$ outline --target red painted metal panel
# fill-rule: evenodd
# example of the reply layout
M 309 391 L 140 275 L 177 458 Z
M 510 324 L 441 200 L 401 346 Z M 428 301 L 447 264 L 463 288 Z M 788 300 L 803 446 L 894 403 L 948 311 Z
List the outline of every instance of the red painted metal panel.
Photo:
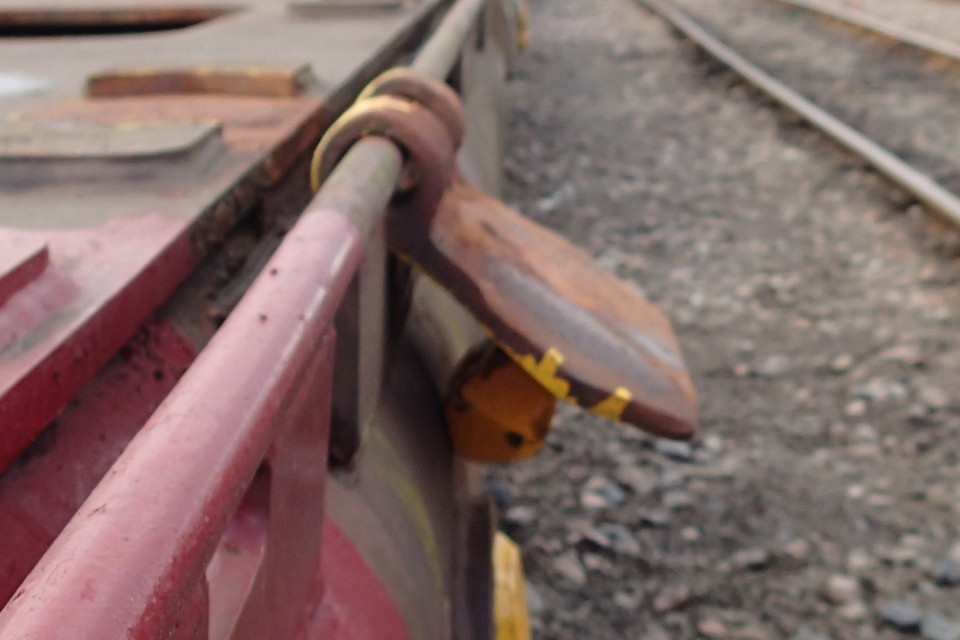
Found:
M 10 463 L 60 411 L 186 277 L 198 262 L 183 221 L 158 213 L 135 217 L 117 218 L 96 229 L 39 232 L 2 229 L 0 235 L 5 242 L 40 241 L 49 245 L 51 265 L 36 279 L 19 290 L 0 309 L 0 464 L 0 470 Z
M 10 297 L 39 276 L 47 267 L 49 260 L 49 253 L 44 242 L 34 239 L 23 239 L 0 236 L 0 306 L 4 305 Z
M 389 592 L 373 572 L 350 541 L 331 519 L 326 518 L 323 529 L 322 574 L 326 586 L 321 604 L 306 635 L 307 640 L 409 640 L 403 619 Z
M 238 627 L 253 629 L 268 622 L 257 616 L 248 628 L 249 612 L 271 617 L 276 625 L 266 637 L 285 637 L 283 630 L 300 624 L 320 595 L 315 571 L 304 565 L 318 558 L 323 476 L 325 468 L 333 351 L 332 318 L 360 258 L 360 242 L 356 230 L 340 213 L 314 210 L 301 218 L 227 322 L 112 468 L 0 614 L 0 637 L 20 640 L 57 638 L 111 639 L 168 637 L 189 612 L 184 603 L 190 602 L 231 516 L 264 460 L 271 472 L 269 521 L 263 561 Z M 282 581 L 293 573 L 311 578 L 297 580 L 286 593 Z
M 93 380 L 88 383 L 64 411 L 0 477 L 0 521 L 3 525 L 3 535 L 0 539 L 0 607 L 6 603 L 131 440 L 171 390 L 195 357 L 193 350 L 165 323 L 153 321 L 146 324 Z

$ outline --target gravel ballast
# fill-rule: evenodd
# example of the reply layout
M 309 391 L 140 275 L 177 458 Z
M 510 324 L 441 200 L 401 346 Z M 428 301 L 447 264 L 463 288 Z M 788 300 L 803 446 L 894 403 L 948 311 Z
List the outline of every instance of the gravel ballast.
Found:
M 881 613 L 890 602 L 913 606 L 932 632 L 946 633 L 960 617 L 960 599 L 945 573 L 944 557 L 960 561 L 956 512 L 960 455 L 960 275 L 957 237 L 929 221 L 920 207 L 852 158 L 757 94 L 678 37 L 657 17 L 627 0 L 533 0 L 530 47 L 509 90 L 505 198 L 520 210 L 592 252 L 603 266 L 639 286 L 672 318 L 701 398 L 702 436 L 688 448 L 667 445 L 567 406 L 561 407 L 545 448 L 530 461 L 491 469 L 488 482 L 506 514 L 501 524 L 522 546 L 535 636 L 540 639 L 830 638 L 834 640 L 901 637 Z

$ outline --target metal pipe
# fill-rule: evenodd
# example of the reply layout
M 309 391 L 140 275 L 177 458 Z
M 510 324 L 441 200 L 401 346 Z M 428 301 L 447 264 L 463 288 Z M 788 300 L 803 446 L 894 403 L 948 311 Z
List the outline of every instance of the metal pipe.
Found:
M 402 168 L 402 156 L 395 144 L 381 137 L 371 136 L 356 142 L 335 167 L 314 198 L 310 206 L 335 209 L 353 221 L 361 232 L 362 237 L 366 238 L 382 217 L 393 194 Z M 457 0 L 447 13 L 435 31 L 418 52 L 411 66 L 415 69 L 437 79 L 445 80 L 459 57 L 462 46 L 486 0 Z
M 433 36 L 425 43 L 416 56 L 411 66 L 415 70 L 426 73 L 437 79 L 446 79 L 458 59 L 460 51 L 486 0 L 458 0 L 446 15 Z
M 353 145 L 333 170 L 312 201 L 311 208 L 329 208 L 341 212 L 356 225 L 361 237 L 367 240 L 381 217 L 395 190 L 403 165 L 403 155 L 393 142 L 383 137 L 373 136 L 362 139 Z
M 663 0 L 636 0 L 661 16 L 714 57 L 729 67 L 755 86 L 866 161 L 895 184 L 911 193 L 932 211 L 956 227 L 960 227 L 960 198 L 855 129 L 844 123 L 744 58 L 709 33 L 681 11 Z

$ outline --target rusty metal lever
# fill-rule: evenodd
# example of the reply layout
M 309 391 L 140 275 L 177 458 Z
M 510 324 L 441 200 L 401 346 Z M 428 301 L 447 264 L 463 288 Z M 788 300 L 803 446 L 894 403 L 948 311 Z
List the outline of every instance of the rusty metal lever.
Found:
M 698 412 L 695 392 L 669 321 L 637 289 L 600 269 L 585 252 L 455 176 L 439 206 L 430 228 L 414 232 L 403 217 L 389 216 L 388 227 L 391 248 L 423 270 L 461 302 L 510 356 L 555 397 L 573 402 L 610 419 L 624 421 L 661 436 L 687 439 L 696 433 Z

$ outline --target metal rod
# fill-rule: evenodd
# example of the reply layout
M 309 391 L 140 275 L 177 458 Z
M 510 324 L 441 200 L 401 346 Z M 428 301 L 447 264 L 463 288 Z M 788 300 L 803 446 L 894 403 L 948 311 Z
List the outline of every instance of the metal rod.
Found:
M 702 48 L 758 88 L 854 153 L 860 156 L 891 181 L 911 193 L 921 202 L 952 225 L 960 227 L 960 199 L 943 187 L 855 129 L 847 125 L 744 58 L 710 34 L 681 11 L 663 0 L 636 0 L 660 15 Z
M 383 137 L 371 136 L 360 140 L 351 147 L 323 184 L 311 203 L 311 208 L 325 208 L 334 209 L 342 213 L 356 225 L 361 237 L 367 239 L 384 211 L 394 192 L 403 164 L 403 155 L 393 142 Z
M 416 70 L 426 73 L 437 79 L 446 79 L 458 59 L 460 51 L 486 0 L 458 0 L 446 15 L 433 36 L 425 43 L 416 56 L 411 66 Z
M 310 207 L 335 209 L 352 219 L 365 239 L 381 218 L 394 192 L 402 167 L 402 152 L 390 141 L 384 138 L 372 136 L 360 140 L 353 145 L 333 170 L 312 201 Z M 462 46 L 486 0 L 457 0 L 444 17 L 440 24 L 415 57 L 412 67 L 437 79 L 445 80 L 459 57 Z

